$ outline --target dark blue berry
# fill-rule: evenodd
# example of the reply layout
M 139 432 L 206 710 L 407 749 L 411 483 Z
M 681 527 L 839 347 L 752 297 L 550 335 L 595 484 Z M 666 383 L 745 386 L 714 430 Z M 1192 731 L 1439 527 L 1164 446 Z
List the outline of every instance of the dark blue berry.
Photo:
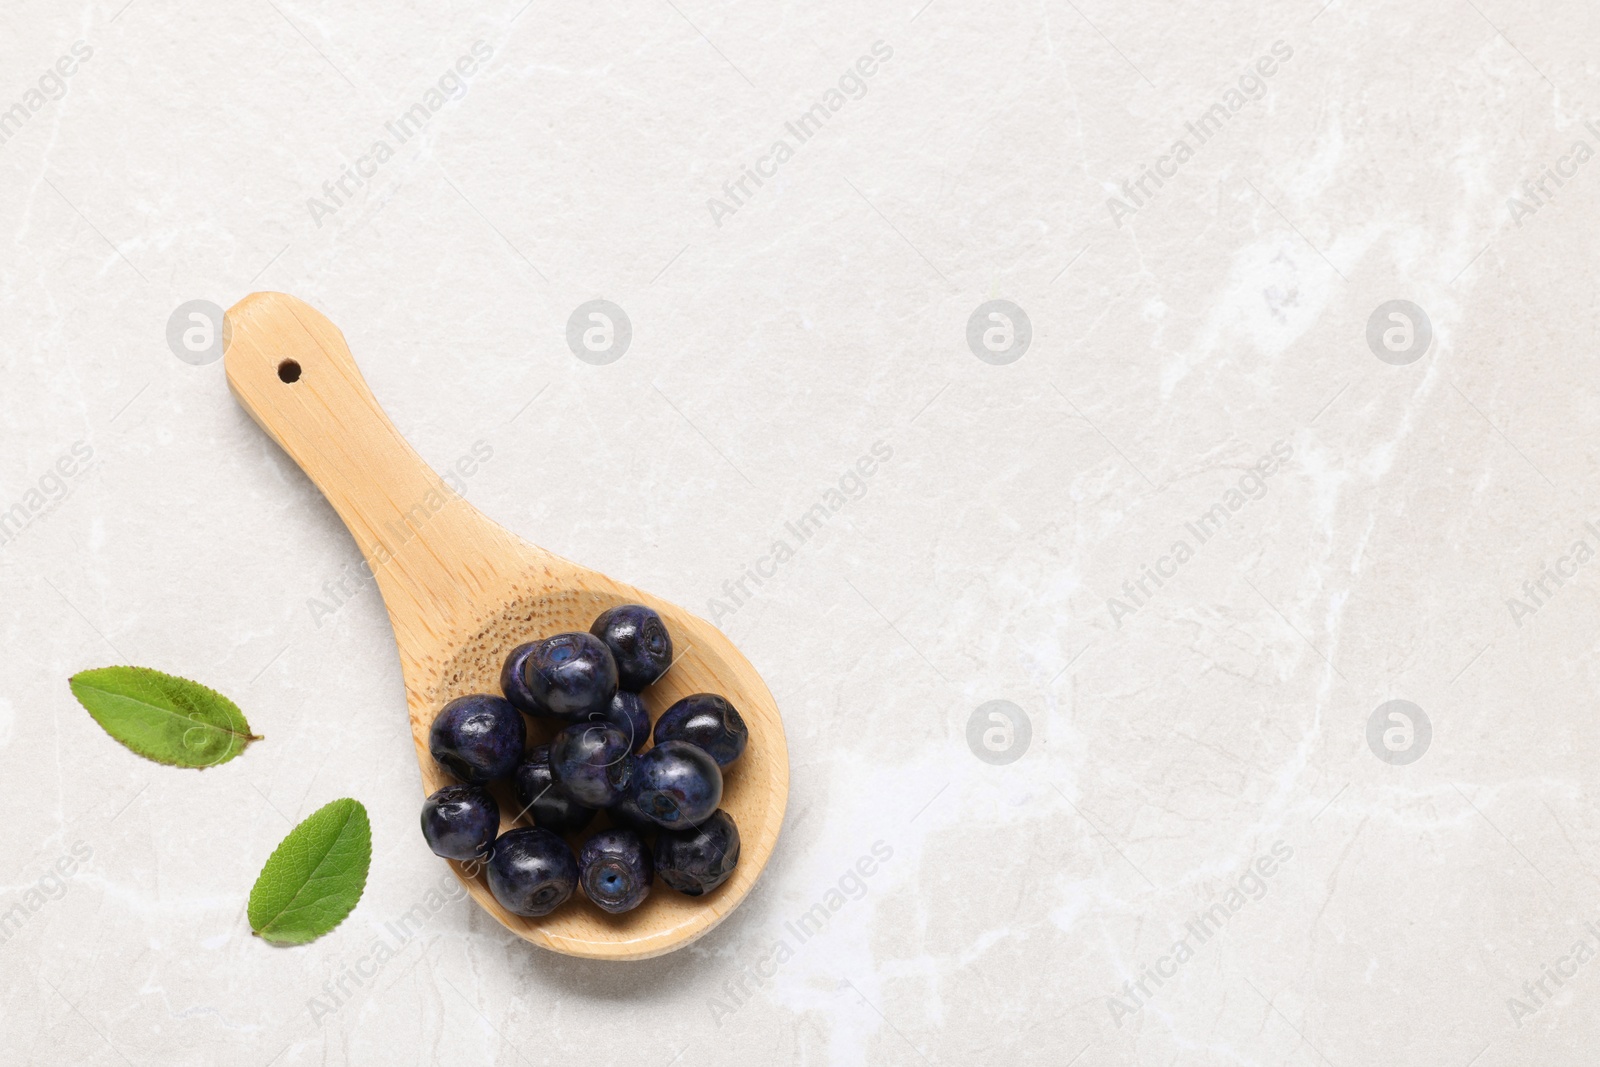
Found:
M 432 755 L 451 774 L 467 783 L 480 784 L 509 776 L 521 758 L 526 740 L 526 726 L 520 713 L 507 701 L 499 697 L 478 694 L 458 698 L 447 703 L 432 722 L 429 747 Z
M 560 837 L 543 828 L 519 828 L 508 831 L 496 840 L 487 867 L 487 880 L 494 897 L 506 910 L 518 915 L 536 917 L 548 914 L 570 897 L 577 883 L 578 868 L 570 848 Z
M 679 831 L 666 831 L 659 835 L 654 846 L 655 871 L 669 887 L 690 896 L 700 896 L 722 884 L 733 872 L 739 859 L 740 845 L 739 830 L 730 815 L 719 809 L 698 826 Z
M 621 689 L 638 692 L 656 681 L 672 663 L 672 643 L 664 623 L 655 611 L 641 605 L 624 605 L 605 611 L 594 621 L 590 633 L 605 643 L 615 660 Z
M 722 768 L 726 768 L 740 757 L 748 742 L 748 730 L 738 711 L 723 697 L 712 694 L 695 694 L 677 701 L 655 722 L 654 741 L 658 745 L 667 740 L 685 741 L 707 751 Z
M 553 779 L 574 799 L 586 805 L 601 807 L 612 805 L 625 794 L 631 782 L 634 757 L 630 753 L 629 737 L 605 723 L 579 723 L 563 729 L 551 742 L 549 761 Z
M 514 772 L 513 783 L 518 800 L 535 825 L 561 835 L 577 832 L 587 826 L 595 813 L 595 809 L 577 802 L 561 787 L 554 782 L 549 763 L 549 746 L 538 746 L 530 750 Z
M 721 772 L 715 760 L 706 751 L 686 742 L 670 740 L 659 744 L 635 758 L 630 796 L 640 811 L 660 825 L 672 829 L 683 829 L 700 823 L 716 811 L 722 796 L 723 784 Z
M 516 646 L 507 658 L 503 666 L 500 678 L 500 684 L 504 697 L 521 712 L 532 715 L 542 713 L 524 679 L 524 667 L 537 642 L 530 642 Z
M 653 834 L 660 830 L 660 826 L 638 809 L 631 796 L 625 796 L 605 810 L 614 825 L 622 828 L 631 829 L 642 835 Z
M 498 805 L 487 789 L 474 785 L 457 785 L 441 788 L 426 799 L 421 814 L 422 833 L 431 850 L 440 857 L 462 861 L 483 858 L 494 841 L 499 827 Z
M 537 714 L 573 721 L 584 719 L 595 713 L 604 713 L 618 687 L 616 664 L 607 648 L 598 638 L 586 633 L 565 633 L 537 642 L 524 658 L 522 670 L 526 690 Z
M 599 832 L 586 841 L 579 853 L 580 881 L 586 896 L 601 909 L 613 914 L 619 914 L 637 908 L 650 893 L 653 873 L 652 857 L 637 833 L 627 829 L 613 829 Z
M 644 701 L 638 694 L 619 689 L 603 714 L 591 716 L 590 721 L 601 721 L 617 729 L 630 739 L 630 751 L 640 751 L 650 739 L 651 733 L 649 713 Z

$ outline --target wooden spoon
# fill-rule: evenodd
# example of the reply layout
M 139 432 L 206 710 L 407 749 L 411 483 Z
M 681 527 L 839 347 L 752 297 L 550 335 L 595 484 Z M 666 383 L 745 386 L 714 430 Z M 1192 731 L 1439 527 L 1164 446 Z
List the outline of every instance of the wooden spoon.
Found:
M 434 714 L 450 699 L 472 693 L 498 693 L 501 662 L 516 644 L 561 632 L 586 631 L 599 612 L 622 603 L 641 603 L 662 615 L 674 643 L 675 664 L 643 696 L 654 718 L 682 696 L 698 692 L 721 693 L 740 710 L 749 728 L 749 747 L 727 772 L 722 806 L 738 824 L 742 845 L 738 867 L 725 885 L 699 899 L 683 896 L 658 882 L 644 905 L 622 916 L 609 916 L 577 893 L 550 916 L 531 920 L 508 913 L 495 901 L 480 871 L 452 861 L 451 865 L 478 903 L 514 933 L 538 945 L 569 955 L 609 959 L 641 959 L 669 952 L 705 934 L 746 897 L 773 850 L 785 812 L 788 785 L 787 749 L 779 712 L 764 682 L 736 647 L 715 627 L 682 609 L 524 542 L 488 519 L 450 489 L 396 431 L 369 391 L 339 330 L 326 317 L 295 297 L 257 292 L 227 312 L 225 368 L 234 397 L 315 483 L 349 529 L 377 579 L 398 647 L 424 795 L 453 782 L 428 753 L 428 734 Z M 518 804 L 502 802 L 502 831 L 515 825 Z M 537 720 L 530 720 L 534 744 L 549 730 Z M 426 848 L 418 831 L 414 847 Z

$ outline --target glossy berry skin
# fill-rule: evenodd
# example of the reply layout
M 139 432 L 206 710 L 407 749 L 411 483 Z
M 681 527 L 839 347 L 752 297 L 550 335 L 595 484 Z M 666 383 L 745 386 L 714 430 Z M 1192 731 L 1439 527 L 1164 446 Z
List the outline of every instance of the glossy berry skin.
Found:
M 425 799 L 421 815 L 422 833 L 431 850 L 440 857 L 462 861 L 479 859 L 486 855 L 496 836 L 499 826 L 499 812 L 497 803 L 487 789 L 472 784 L 443 787 Z
M 508 656 L 503 666 L 500 678 L 500 684 L 504 697 L 521 712 L 531 715 L 542 714 L 527 686 L 524 676 L 525 663 L 538 642 L 530 642 L 516 646 Z
M 620 731 L 604 723 L 580 723 L 564 728 L 551 742 L 549 760 L 553 779 L 574 799 L 583 804 L 595 807 L 608 807 L 625 795 L 631 783 L 634 762 L 628 737 Z
M 679 831 L 662 832 L 656 840 L 653 852 L 656 872 L 669 887 L 690 896 L 699 896 L 721 885 L 733 872 L 739 859 L 740 847 L 739 830 L 730 815 L 719 809 L 698 826 Z
M 715 812 L 722 798 L 723 784 L 721 772 L 715 760 L 702 749 L 683 741 L 668 740 L 636 757 L 630 797 L 644 815 L 667 829 L 684 829 L 701 823 Z
M 627 912 L 639 906 L 650 893 L 654 865 L 651 853 L 636 832 L 626 829 L 611 829 L 594 834 L 581 848 L 578 859 L 581 884 L 586 896 L 601 909 L 613 914 Z
M 487 865 L 487 880 L 494 897 L 507 910 L 520 916 L 537 917 L 548 914 L 569 898 L 577 884 L 578 868 L 571 850 L 560 837 L 543 828 L 519 828 L 508 831 L 497 839 Z
M 604 713 L 618 687 L 617 667 L 609 651 L 599 639 L 588 633 L 565 633 L 537 642 L 526 655 L 522 667 L 523 682 L 536 714 L 571 721 L 583 720 L 595 713 Z
M 469 784 L 480 784 L 509 776 L 521 758 L 526 741 L 526 726 L 520 713 L 507 700 L 479 693 L 448 702 L 434 719 L 430 732 L 429 750 L 437 762 L 454 776 Z
M 561 835 L 577 832 L 587 826 L 595 814 L 595 808 L 578 803 L 561 787 L 555 783 L 549 765 L 549 746 L 538 746 L 530 750 L 514 772 L 513 785 L 522 810 L 528 814 L 535 825 Z
M 600 721 L 617 729 L 630 739 L 630 750 L 636 752 L 642 749 L 651 738 L 651 727 L 649 713 L 642 698 L 638 694 L 619 689 L 603 714 L 592 716 L 590 721 Z
M 712 694 L 695 694 L 674 703 L 657 721 L 653 734 L 656 745 L 671 740 L 685 741 L 707 751 L 724 770 L 741 756 L 748 743 L 748 730 L 738 711 L 723 697 Z
M 639 692 L 657 680 L 672 663 L 672 642 L 664 623 L 655 611 L 641 605 L 624 605 L 605 611 L 594 621 L 590 633 L 605 643 L 617 664 L 620 688 L 632 692 Z

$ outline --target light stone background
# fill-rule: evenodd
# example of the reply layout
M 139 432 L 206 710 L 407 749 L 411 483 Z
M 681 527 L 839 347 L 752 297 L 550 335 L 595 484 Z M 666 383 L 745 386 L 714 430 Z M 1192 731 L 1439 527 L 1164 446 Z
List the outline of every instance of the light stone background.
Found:
M 0 550 L 1 915 L 23 908 L 0 949 L 0 1023 L 6 1064 L 856 1064 L 1508 1065 L 1590 1063 L 1600 1034 L 1593 726 L 1598 563 L 1560 562 L 1596 519 L 1595 362 L 1596 64 L 1600 11 L 1576 0 L 1401 0 L 724 5 L 695 0 L 437 5 L 11 1 L 0 14 L 0 108 L 18 103 L 79 40 L 93 55 L 0 146 L 0 335 L 4 356 L 0 504 L 29 520 Z M 436 467 L 488 445 L 465 495 L 522 537 L 712 615 L 763 672 L 785 713 L 794 775 L 784 836 L 761 883 L 732 918 L 693 947 L 654 961 L 601 965 L 533 950 L 465 902 L 429 898 L 445 872 L 417 834 L 418 783 L 389 625 L 370 586 L 323 618 L 312 606 L 359 558 L 331 509 L 227 395 L 220 362 L 191 366 L 168 349 L 168 318 L 187 300 L 227 305 L 257 288 L 296 293 L 338 322 L 393 421 Z M 71 672 L 120 661 L 191 675 L 235 697 L 267 740 L 201 774 L 148 764 L 109 740 L 68 694 Z M 346 794 L 371 810 L 375 853 L 365 897 L 342 927 L 308 947 L 276 951 L 250 936 L 242 908 L 259 865 L 295 820 Z M 893 56 L 730 215 L 707 206 L 880 40 Z M 308 207 L 480 40 L 493 57 L 336 211 Z M 741 605 L 724 591 L 878 442 L 893 456 Z M 1280 40 L 1293 54 L 1160 189 L 1122 193 Z M 568 315 L 596 297 L 625 309 L 634 337 L 620 360 L 594 367 L 567 349 Z M 1175 574 L 1168 549 L 1278 442 L 1291 456 Z M 1028 350 L 1001 366 L 968 350 L 968 318 L 987 300 L 1010 300 L 1032 321 Z M 1431 345 L 1400 366 L 1368 346 L 1368 319 L 1388 300 L 1413 301 L 1432 323 Z M 1409 765 L 1367 740 L 1369 717 L 1388 699 L 1414 701 L 1431 722 L 1432 743 Z M 371 973 L 394 923 L 420 903 L 429 922 Z M 1232 917 L 1202 945 L 1184 925 L 1219 902 Z M 785 926 L 821 902 L 829 922 L 804 945 Z M 1573 574 L 1532 602 L 1522 586 L 1558 564 Z M 877 842 L 893 855 L 858 886 L 849 873 Z M 58 482 L 51 471 L 82 441 L 90 468 Z M 93 855 L 63 881 L 48 874 L 76 844 Z

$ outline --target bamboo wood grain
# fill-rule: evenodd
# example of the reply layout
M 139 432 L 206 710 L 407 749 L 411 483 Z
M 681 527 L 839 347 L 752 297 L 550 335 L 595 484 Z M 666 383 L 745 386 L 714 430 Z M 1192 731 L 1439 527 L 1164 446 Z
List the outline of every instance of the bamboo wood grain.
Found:
M 741 859 L 730 881 L 702 898 L 683 897 L 658 881 L 645 905 L 623 916 L 609 916 L 576 893 L 565 906 L 543 919 L 518 918 L 498 906 L 480 872 L 449 863 L 477 903 L 524 940 L 565 954 L 602 959 L 640 959 L 667 953 L 706 933 L 744 899 L 770 856 L 780 831 L 788 792 L 788 755 L 778 707 L 759 675 L 732 643 L 711 624 L 671 604 L 530 545 L 493 523 L 450 489 L 400 436 L 369 391 L 338 328 L 301 300 L 279 293 L 256 293 L 227 312 L 226 375 L 234 397 L 315 483 L 349 529 L 376 578 L 398 645 L 423 796 L 453 781 L 432 759 L 426 742 L 433 716 L 446 701 L 473 692 L 499 693 L 499 667 L 514 644 L 560 632 L 585 631 L 602 610 L 623 603 L 642 603 L 660 612 L 674 641 L 676 661 L 664 678 L 642 694 L 654 718 L 680 697 L 701 691 L 723 694 L 741 710 L 751 734 L 746 754 L 727 772 L 722 807 L 734 817 L 741 835 Z M 508 791 L 500 791 L 503 830 L 513 827 L 520 807 Z M 548 740 L 550 728 L 530 718 L 530 745 Z M 414 847 L 426 848 L 418 830 Z

